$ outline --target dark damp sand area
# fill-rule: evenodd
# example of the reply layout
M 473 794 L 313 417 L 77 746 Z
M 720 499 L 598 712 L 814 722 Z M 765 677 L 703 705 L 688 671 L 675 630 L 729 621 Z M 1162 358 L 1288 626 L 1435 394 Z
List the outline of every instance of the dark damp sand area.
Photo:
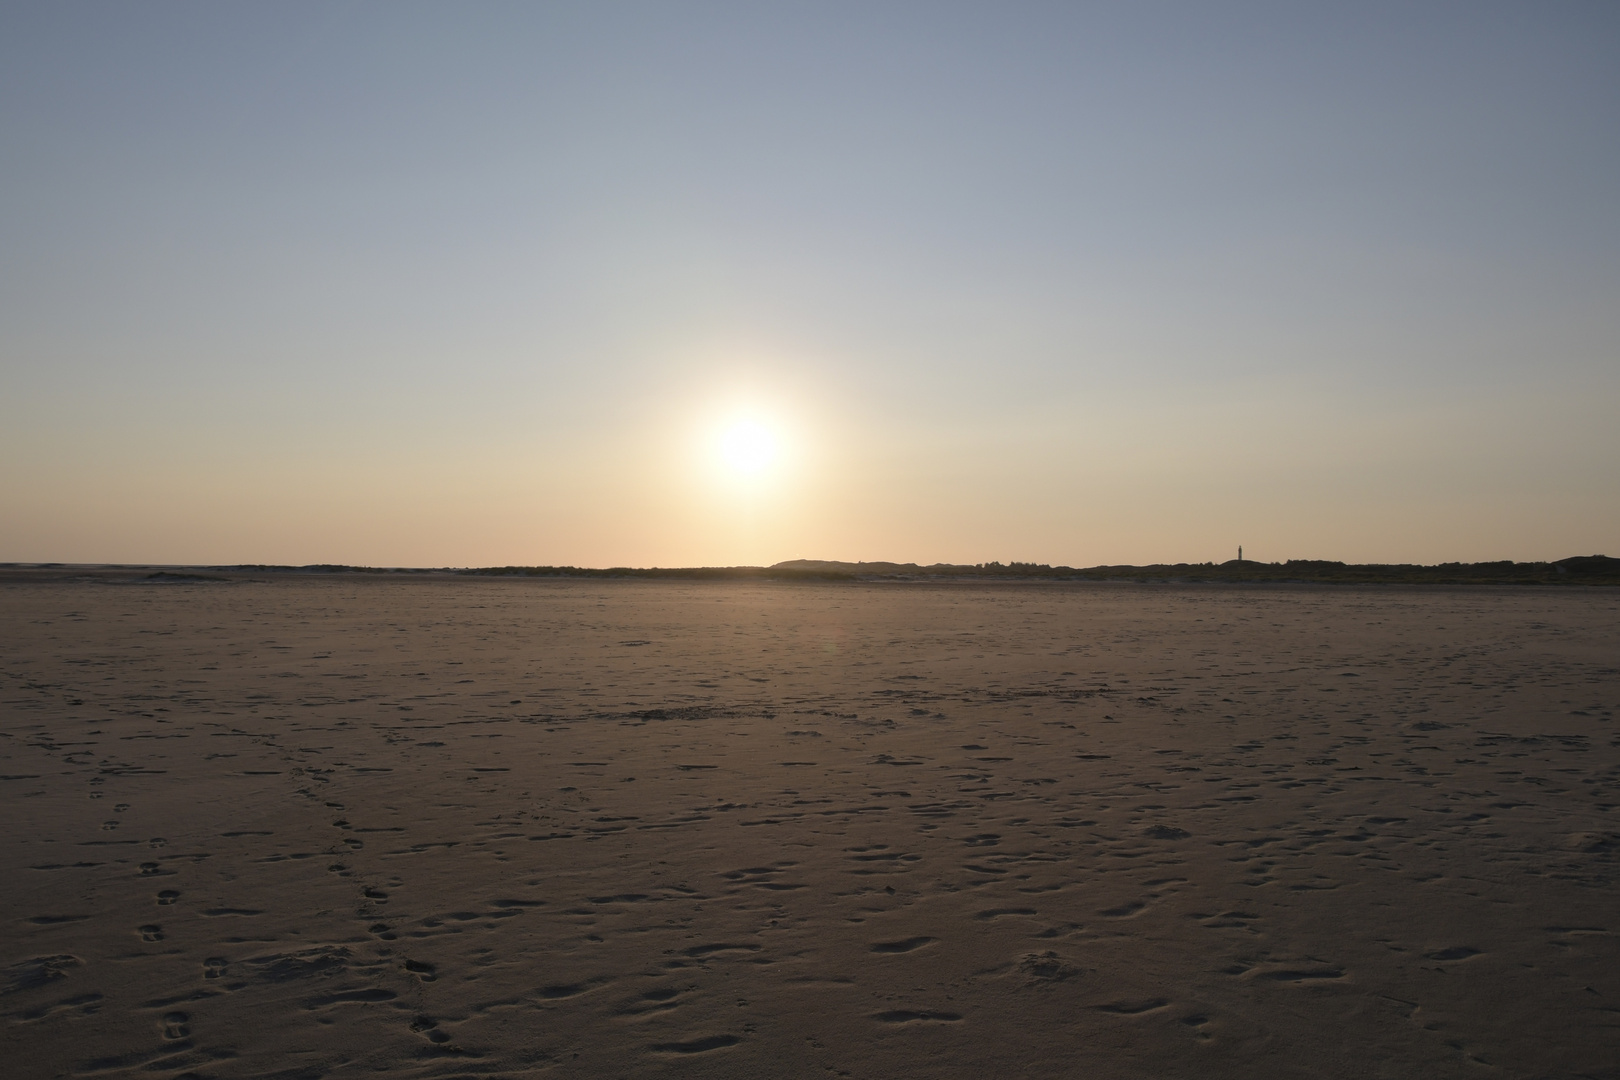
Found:
M 36 580 L 0 583 L 1 1058 L 10 1076 L 1167 1077 L 1614 1077 L 1620 1058 L 1620 730 L 1620 593 L 1605 590 L 708 584 L 337 577 L 148 585 Z

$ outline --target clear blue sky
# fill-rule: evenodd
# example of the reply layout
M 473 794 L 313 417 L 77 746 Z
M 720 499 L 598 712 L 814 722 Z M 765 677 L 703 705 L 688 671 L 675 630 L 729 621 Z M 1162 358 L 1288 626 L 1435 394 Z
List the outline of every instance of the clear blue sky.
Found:
M 11 3 L 0 18 L 0 560 L 684 565 L 822 558 L 1074 563 L 1293 557 L 1420 561 L 1620 554 L 1620 11 L 1614 3 L 625 4 Z M 711 453 L 714 432 L 744 414 L 779 438 L 779 458 L 742 484 Z

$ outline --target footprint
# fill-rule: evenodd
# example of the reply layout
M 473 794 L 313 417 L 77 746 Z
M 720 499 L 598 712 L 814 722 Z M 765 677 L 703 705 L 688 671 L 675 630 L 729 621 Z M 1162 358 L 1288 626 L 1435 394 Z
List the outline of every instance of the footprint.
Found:
M 1113 918 L 1127 918 L 1137 915 L 1147 907 L 1146 903 L 1142 901 L 1130 901 L 1126 903 L 1098 912 L 1103 916 Z
M 228 961 L 221 957 L 209 957 L 203 962 L 204 974 L 205 979 L 216 979 L 225 975 L 228 967 Z
M 166 906 L 175 904 L 180 896 L 179 892 L 175 890 L 164 890 L 157 893 L 156 903 L 161 906 Z
M 189 1022 L 190 1018 L 187 1013 L 177 1011 L 165 1014 L 162 1019 L 163 1031 L 163 1038 L 167 1040 L 178 1040 L 187 1038 L 190 1034 Z
M 17 1018 L 26 1021 L 32 1021 L 42 1019 L 55 1013 L 76 1010 L 83 1016 L 90 1016 L 99 1012 L 104 995 L 95 992 L 68 997 L 59 1001 L 14 1014 Z
M 1049 950 L 1043 953 L 1026 955 L 1020 962 L 1019 967 L 1034 978 L 1049 981 L 1065 981 L 1081 974 L 1081 969 L 1064 961 L 1057 953 Z
M 407 971 L 416 975 L 424 982 L 436 981 L 436 967 L 432 964 L 414 960 L 406 959 L 404 966 Z
M 675 1000 L 681 994 L 678 989 L 670 987 L 661 987 L 644 992 L 639 998 L 633 999 L 623 1004 L 616 1010 L 620 1015 L 631 1016 L 644 1016 L 648 1014 L 663 1012 L 676 1008 L 680 1003 Z
M 1467 946 L 1455 946 L 1424 954 L 1427 959 L 1442 961 L 1455 961 L 1467 959 L 1477 955 L 1481 955 L 1481 951 Z
M 344 946 L 323 946 L 288 954 L 273 954 L 247 959 L 256 979 L 266 982 L 279 983 L 300 979 L 329 977 L 347 969 L 350 952 Z
M 561 984 L 545 986 L 538 991 L 538 996 L 547 1000 L 565 999 L 577 996 L 595 988 L 598 983 L 594 982 L 587 983 Z
M 1322 980 L 1335 980 L 1345 977 L 1344 969 L 1324 966 L 1312 968 L 1291 968 L 1266 970 L 1253 973 L 1251 978 L 1256 981 L 1261 980 L 1293 983 Z
M 422 1034 L 432 1043 L 441 1044 L 448 1042 L 450 1038 L 448 1034 L 438 1029 L 438 1021 L 433 1018 L 425 1016 L 418 1016 L 409 1026 L 411 1031 Z
M 900 954 L 912 952 L 936 941 L 935 937 L 919 936 L 898 941 L 878 943 L 873 944 L 870 948 L 871 952 L 883 954 Z
M 139 927 L 138 931 L 142 936 L 143 941 L 150 942 L 155 942 L 163 940 L 165 935 L 162 932 L 162 927 L 154 924 L 148 924 Z
M 82 960 L 70 953 L 36 957 L 13 965 L 0 974 L 0 993 L 8 994 L 21 990 L 33 989 L 58 979 L 65 978 L 72 969 L 83 965 Z
M 683 955 L 692 958 L 703 957 L 722 952 L 736 951 L 757 952 L 762 947 L 752 944 L 709 944 L 707 945 L 694 946 L 683 950 Z
M 1061 937 L 1083 929 L 1085 924 L 1069 922 L 1046 928 L 1033 936 L 1038 938 L 1047 939 Z
M 1158 998 L 1109 1003 L 1093 1006 L 1095 1010 L 1122 1015 L 1139 1015 L 1166 1007 L 1169 1003 L 1168 999 Z
M 380 988 L 367 988 L 351 991 L 340 992 L 312 999 L 306 1002 L 304 1007 L 311 1010 L 323 1008 L 336 1004 L 355 1003 L 375 1003 L 393 1000 L 398 996 L 395 992 Z

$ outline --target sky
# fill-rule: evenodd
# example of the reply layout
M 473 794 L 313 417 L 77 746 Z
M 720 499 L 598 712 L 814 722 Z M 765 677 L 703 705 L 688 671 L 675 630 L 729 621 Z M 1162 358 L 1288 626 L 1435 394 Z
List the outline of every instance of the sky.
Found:
M 763 564 L 789 559 L 1102 564 L 1302 558 L 1403 562 L 1541 560 L 1620 549 L 1620 7 L 1610 2 L 1126 3 L 49 3 L 0 3 L 0 561 L 647 566 Z

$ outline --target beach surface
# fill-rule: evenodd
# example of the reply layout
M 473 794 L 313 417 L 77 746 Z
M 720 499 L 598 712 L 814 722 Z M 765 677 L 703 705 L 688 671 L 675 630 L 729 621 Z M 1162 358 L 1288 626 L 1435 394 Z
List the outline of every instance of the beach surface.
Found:
M 326 1077 L 1620 1077 L 1620 591 L 1601 589 L 569 581 L 332 575 L 76 578 L 15 572 L 0 584 L 0 1032 L 7 1076 Z

